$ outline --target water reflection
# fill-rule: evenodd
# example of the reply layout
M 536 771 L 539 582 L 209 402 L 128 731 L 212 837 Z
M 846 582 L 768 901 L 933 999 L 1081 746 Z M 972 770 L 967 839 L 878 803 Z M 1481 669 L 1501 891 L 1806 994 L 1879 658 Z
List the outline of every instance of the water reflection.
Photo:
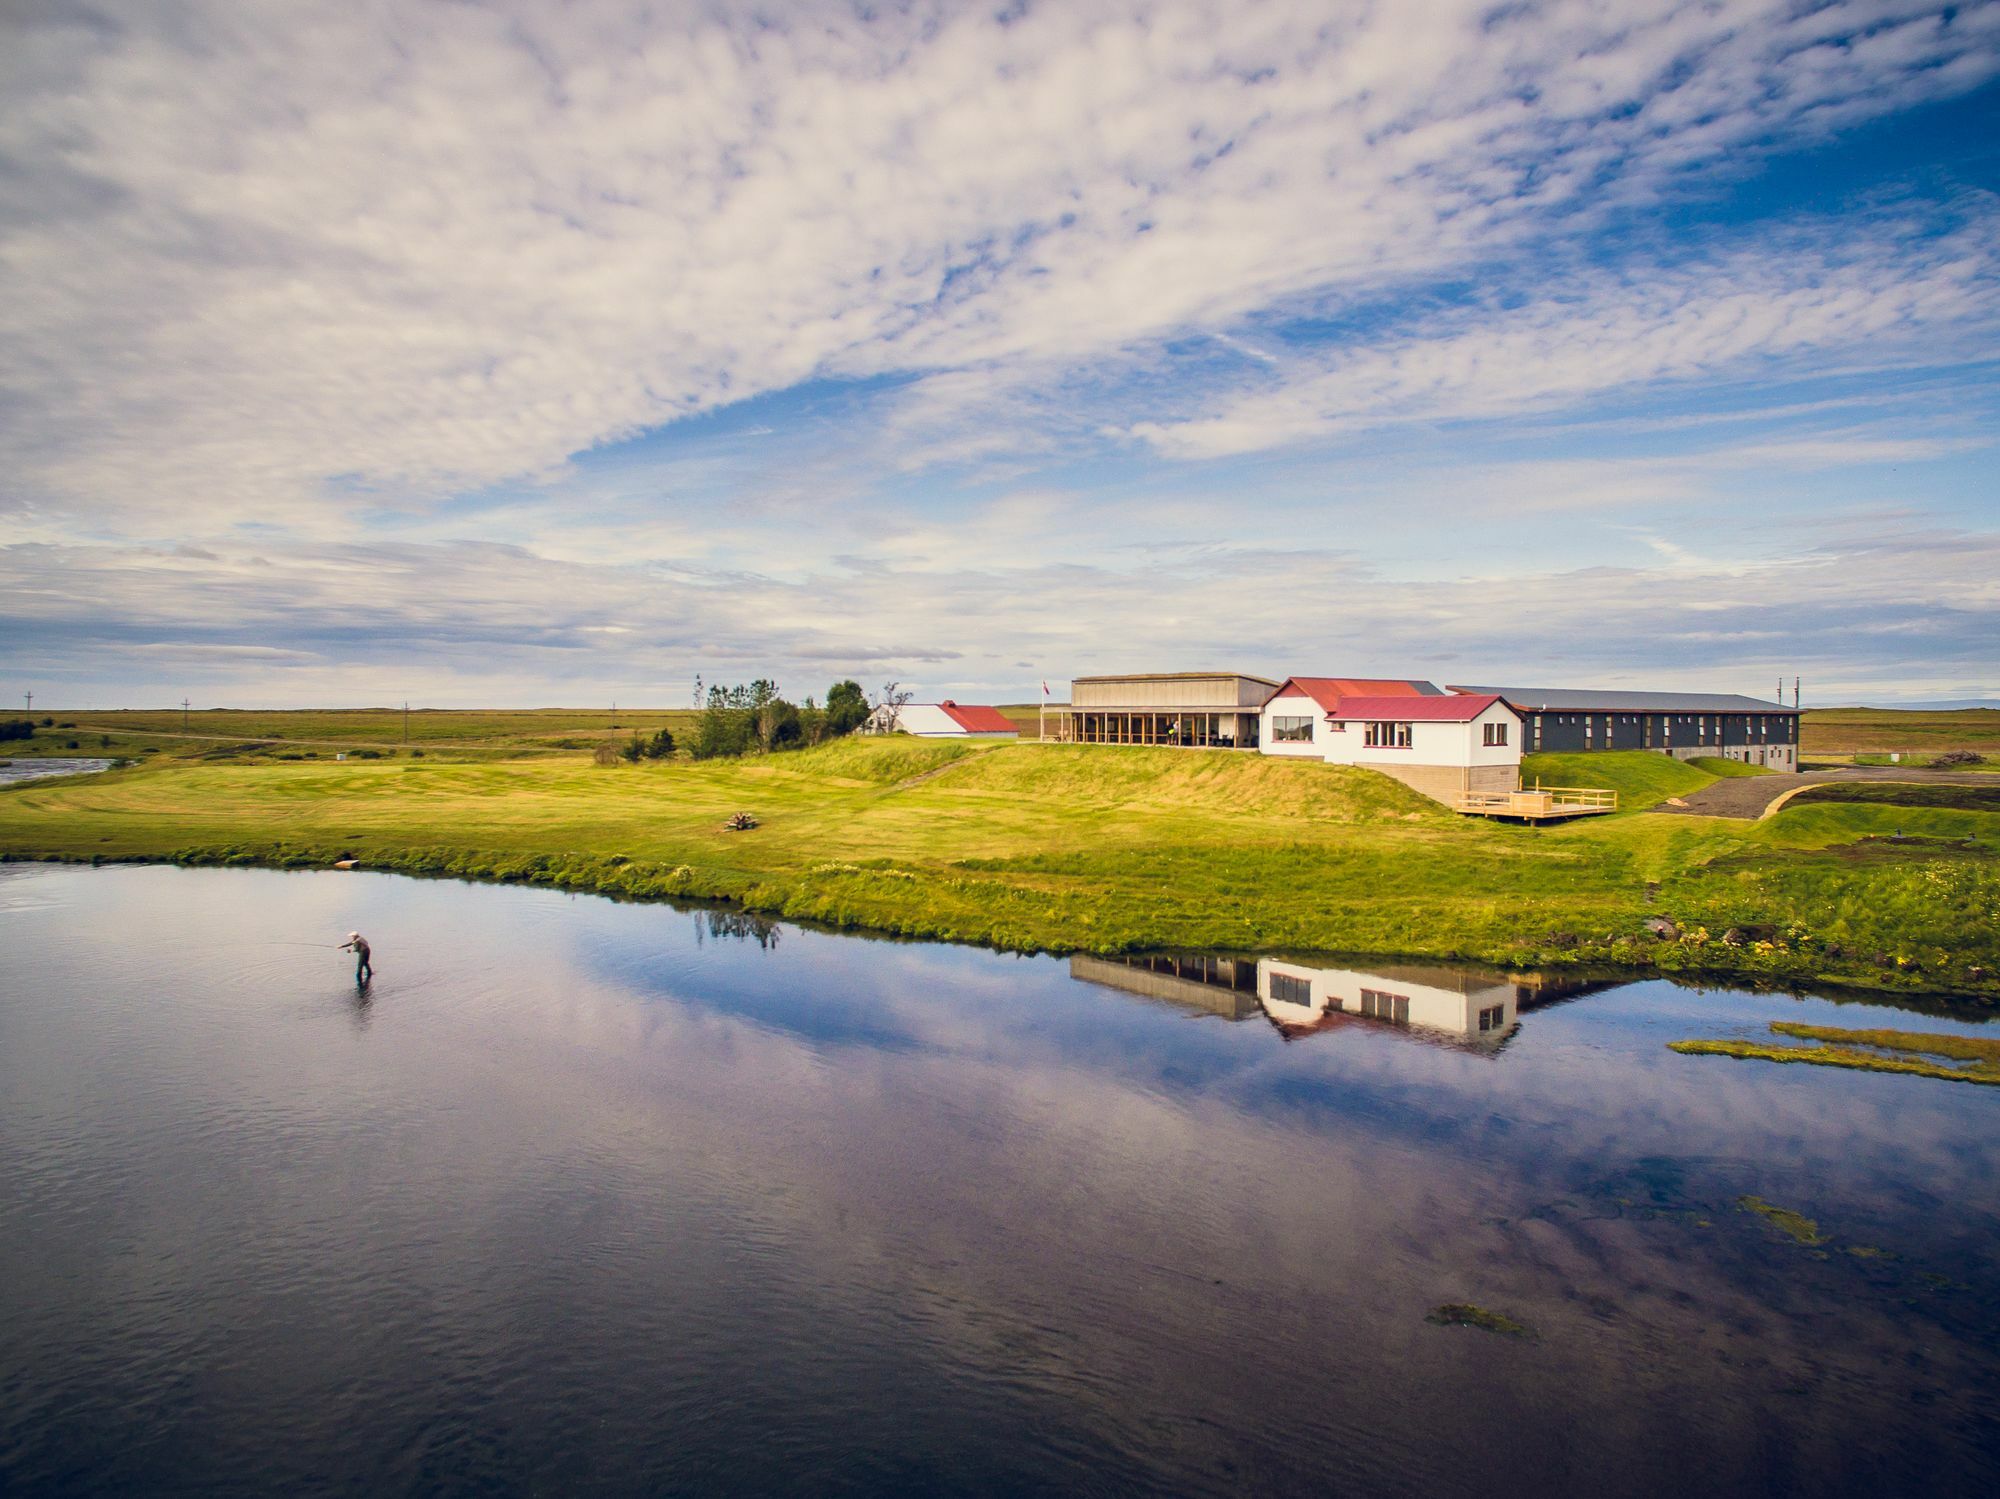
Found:
M 1367 967 L 1332 966 L 1279 957 L 1149 954 L 1106 958 L 1078 955 L 1069 959 L 1071 977 L 1239 1021 L 1262 1016 L 1288 1042 L 1352 1027 L 1496 1055 L 1515 1034 L 1522 1012 L 1617 987 L 1616 981 L 1437 964 L 1394 964 Z
M 1413 965 L 1228 957 L 1063 962 L 922 943 L 874 943 L 727 913 L 358 874 L 0 868 L 0 1493 L 555 1492 L 1366 1494 L 1976 1492 L 2000 1482 L 2000 1097 L 1951 1085 L 1678 1056 L 1664 1045 L 1682 1034 L 1838 1016 L 1828 1002 Z M 384 961 L 364 1010 L 345 962 L 313 940 L 364 929 Z M 1483 1306 L 1536 1330 L 1534 1343 L 1425 1320 L 1454 1304 Z

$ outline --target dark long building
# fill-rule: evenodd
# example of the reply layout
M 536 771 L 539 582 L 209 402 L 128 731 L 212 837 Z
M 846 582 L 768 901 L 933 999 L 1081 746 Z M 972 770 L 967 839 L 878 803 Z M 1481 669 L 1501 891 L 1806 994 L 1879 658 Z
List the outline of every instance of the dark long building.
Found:
M 1800 710 L 1781 703 L 1732 694 L 1510 688 L 1452 684 L 1452 692 L 1497 695 L 1523 720 L 1522 748 L 1527 753 L 1614 750 L 1651 750 L 1683 759 L 1724 758 L 1785 771 L 1797 770 Z

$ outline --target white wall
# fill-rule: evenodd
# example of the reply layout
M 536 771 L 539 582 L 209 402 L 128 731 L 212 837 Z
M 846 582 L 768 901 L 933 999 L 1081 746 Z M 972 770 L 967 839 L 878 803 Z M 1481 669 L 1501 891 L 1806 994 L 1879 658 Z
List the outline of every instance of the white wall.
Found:
M 1335 731 L 1326 720 L 1325 710 L 1310 698 L 1300 695 L 1274 699 L 1265 707 L 1260 728 L 1260 751 L 1268 755 L 1317 758 L 1330 763 L 1360 765 L 1438 765 L 1454 767 L 1518 765 L 1521 757 L 1522 723 L 1503 703 L 1495 702 L 1470 723 L 1413 721 L 1412 742 L 1408 749 L 1366 746 L 1366 730 L 1362 721 L 1349 721 L 1344 731 Z M 1314 734 L 1312 742 L 1276 743 L 1271 720 L 1278 716 L 1309 716 Z M 1488 747 L 1483 743 L 1486 723 L 1508 724 L 1508 744 Z
M 1271 699 L 1262 709 L 1259 730 L 1259 751 L 1265 755 L 1316 758 L 1326 758 L 1326 743 L 1329 737 L 1324 710 L 1315 700 L 1302 694 Z M 1274 742 L 1272 723 L 1276 716 L 1303 716 L 1311 719 L 1314 735 L 1313 741 L 1291 743 Z
M 898 730 L 920 737 L 1011 738 L 1016 736 L 997 732 L 990 734 L 973 734 L 966 730 L 939 705 L 910 703 L 902 706 L 897 723 Z M 871 726 L 879 728 L 879 709 L 878 720 L 871 720 Z
M 1352 970 L 1314 968 L 1263 958 L 1258 965 L 1259 998 L 1268 1016 L 1284 1024 L 1310 1025 L 1329 1012 L 1361 1013 L 1361 991 L 1366 988 L 1408 999 L 1410 1025 L 1470 1040 L 1502 1038 L 1516 1024 L 1518 1012 L 1517 989 L 1510 983 L 1483 985 L 1465 993 Z M 1311 984 L 1310 1005 L 1272 1000 L 1270 979 L 1274 972 L 1305 980 Z M 1479 1012 L 1495 1005 L 1504 1009 L 1497 1025 L 1485 1032 L 1478 1030 Z

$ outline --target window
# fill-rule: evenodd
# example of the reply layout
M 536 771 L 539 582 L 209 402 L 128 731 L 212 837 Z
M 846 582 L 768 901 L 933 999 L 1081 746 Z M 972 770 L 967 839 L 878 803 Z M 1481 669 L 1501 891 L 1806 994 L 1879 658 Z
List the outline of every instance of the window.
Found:
M 1483 1033 L 1502 1028 L 1504 1024 L 1505 1005 L 1495 1005 L 1478 1011 L 1478 1030 Z
M 1312 720 L 1311 716 L 1290 716 L 1274 715 L 1272 719 L 1272 742 L 1309 742 L 1313 739 Z
M 1483 742 L 1486 747 L 1505 747 L 1508 743 L 1508 725 L 1504 722 L 1488 723 L 1483 726 Z
M 1311 982 L 1307 979 L 1274 971 L 1270 976 L 1269 997 L 1274 1002 L 1290 1003 L 1309 1007 L 1312 1003 Z
M 1404 1025 L 1409 1023 L 1410 998 L 1364 987 L 1360 992 L 1361 1013 L 1365 1016 Z
M 1412 741 L 1412 724 L 1407 722 L 1370 721 L 1366 724 L 1364 743 L 1366 747 L 1377 748 L 1387 747 L 1400 748 L 1410 748 Z

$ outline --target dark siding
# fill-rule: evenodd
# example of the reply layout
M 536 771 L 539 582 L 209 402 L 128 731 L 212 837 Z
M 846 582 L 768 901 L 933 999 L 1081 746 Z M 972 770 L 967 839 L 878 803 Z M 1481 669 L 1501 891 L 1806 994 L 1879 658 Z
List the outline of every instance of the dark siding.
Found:
M 1521 708 L 1524 751 L 1556 753 L 1605 750 L 1697 751 L 1719 756 L 1729 749 L 1753 749 L 1766 745 L 1797 745 L 1798 716 L 1790 712 L 1727 714 L 1688 712 L 1560 712 Z

